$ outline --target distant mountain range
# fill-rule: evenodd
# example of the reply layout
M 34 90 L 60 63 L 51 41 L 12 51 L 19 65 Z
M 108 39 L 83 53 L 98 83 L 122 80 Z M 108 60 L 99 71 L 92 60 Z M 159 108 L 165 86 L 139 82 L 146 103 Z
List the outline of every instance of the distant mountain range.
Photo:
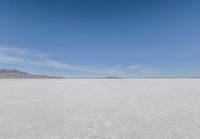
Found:
M 112 76 L 109 76 L 105 77 L 102 78 L 106 79 L 122 79 L 122 77 Z
M 63 77 L 52 76 L 44 75 L 38 75 L 32 74 L 25 72 L 15 69 L 0 69 L 0 79 L 66 79 Z M 122 79 L 123 78 L 112 76 L 107 76 L 105 77 L 95 77 L 91 79 Z M 82 79 L 89 79 L 91 78 L 79 78 Z M 71 79 L 73 79 L 72 77 Z M 75 77 L 74 79 L 76 79 Z M 78 77 L 77 79 L 79 79 Z
M 44 75 L 38 75 L 30 74 L 25 72 L 19 71 L 21 70 L 11 69 L 13 70 L 9 69 L 1 69 L 0 72 L 0 79 L 62 79 L 63 77 L 50 76 Z

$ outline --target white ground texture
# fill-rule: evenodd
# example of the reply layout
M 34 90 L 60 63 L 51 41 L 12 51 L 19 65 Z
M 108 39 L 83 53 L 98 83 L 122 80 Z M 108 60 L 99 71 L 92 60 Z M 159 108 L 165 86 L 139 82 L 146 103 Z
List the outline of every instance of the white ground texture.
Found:
M 196 79 L 95 79 L 71 79 L 33 80 L 25 80 L 0 80 L 0 139 L 200 139 L 200 80 Z

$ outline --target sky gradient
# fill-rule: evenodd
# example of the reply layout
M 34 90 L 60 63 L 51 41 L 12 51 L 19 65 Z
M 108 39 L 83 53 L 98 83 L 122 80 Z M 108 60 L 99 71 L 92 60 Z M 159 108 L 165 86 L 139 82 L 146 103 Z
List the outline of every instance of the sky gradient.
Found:
M 56 75 L 72 77 L 98 77 L 111 75 L 111 76 L 134 77 L 200 77 L 200 1 L 196 0 L 0 0 L 0 68 L 15 68 L 33 73 Z

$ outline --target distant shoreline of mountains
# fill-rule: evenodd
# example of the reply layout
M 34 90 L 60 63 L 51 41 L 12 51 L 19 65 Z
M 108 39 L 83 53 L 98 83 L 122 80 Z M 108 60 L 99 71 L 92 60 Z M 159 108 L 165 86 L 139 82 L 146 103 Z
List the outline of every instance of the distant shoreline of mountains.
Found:
M 97 77 L 87 77 L 89 78 L 85 77 L 86 78 L 81 77 L 77 78 L 79 77 L 74 78 L 72 77 L 67 78 L 69 77 L 49 76 L 51 75 L 40 75 L 32 74 L 15 69 L 0 69 L 0 79 L 200 79 L 200 77 L 141 77 L 125 78 L 114 76 Z
M 0 79 L 64 79 L 64 77 L 51 76 L 45 75 L 37 75 L 24 72 L 19 70 L 13 69 L 1 69 L 0 72 Z
M 15 69 L 0 69 L 0 79 L 121 79 L 121 78 L 113 76 L 102 77 L 96 78 L 69 78 L 56 76 L 42 75 L 38 75 L 32 74 L 25 72 Z

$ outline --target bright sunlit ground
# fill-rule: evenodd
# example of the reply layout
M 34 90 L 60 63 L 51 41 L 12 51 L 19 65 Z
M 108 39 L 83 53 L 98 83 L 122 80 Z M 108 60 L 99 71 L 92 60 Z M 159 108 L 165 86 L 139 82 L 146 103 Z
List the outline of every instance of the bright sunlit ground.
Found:
M 196 79 L 118 79 L 114 80 L 102 79 L 69 79 L 33 80 L 0 80 L 0 139 L 200 139 L 200 80 Z

